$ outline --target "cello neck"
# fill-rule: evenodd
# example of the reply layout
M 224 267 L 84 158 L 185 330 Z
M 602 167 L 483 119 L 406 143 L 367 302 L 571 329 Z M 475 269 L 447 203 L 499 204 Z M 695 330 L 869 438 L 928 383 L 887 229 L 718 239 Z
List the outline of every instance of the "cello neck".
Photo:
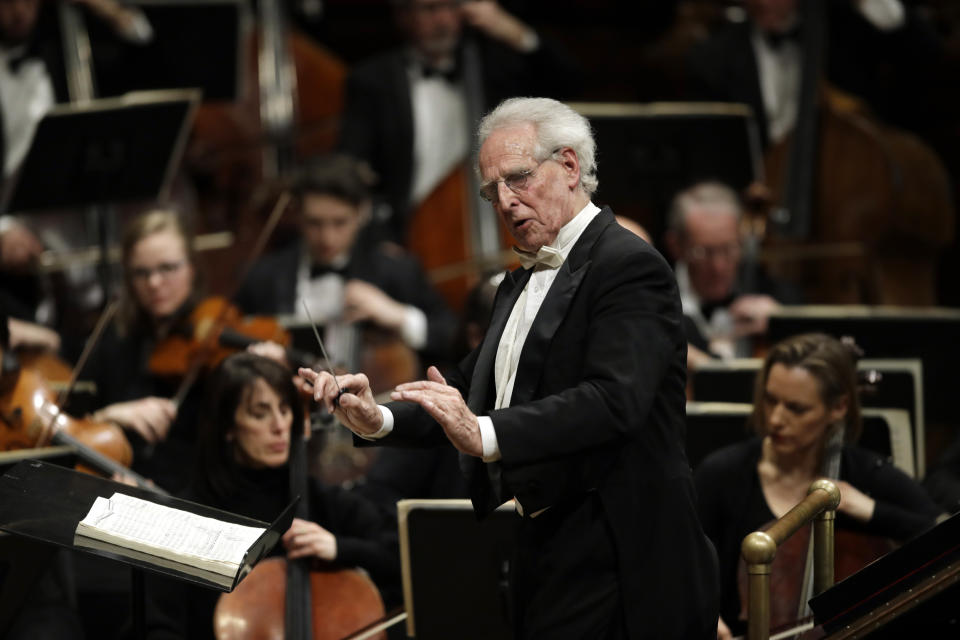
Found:
M 71 102 L 83 102 L 93 100 L 96 94 L 92 71 L 91 59 L 92 55 L 89 37 L 82 15 L 77 6 L 70 2 L 62 1 L 57 3 L 59 19 L 62 33 L 65 65 L 69 95 Z
M 260 0 L 258 4 L 259 14 L 259 35 L 258 70 L 261 126 L 270 143 L 264 150 L 263 169 L 266 177 L 277 177 L 293 163 L 292 137 L 293 126 L 296 120 L 297 86 L 296 75 L 289 49 L 287 37 L 288 29 L 287 18 L 280 0 Z

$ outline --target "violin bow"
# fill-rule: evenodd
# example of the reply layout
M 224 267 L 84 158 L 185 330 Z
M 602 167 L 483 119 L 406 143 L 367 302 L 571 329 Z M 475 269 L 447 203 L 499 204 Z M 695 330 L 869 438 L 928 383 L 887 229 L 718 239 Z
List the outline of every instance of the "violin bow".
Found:
M 78 379 L 80 371 L 84 368 L 95 346 L 99 341 L 107 325 L 115 314 L 119 304 L 115 298 L 102 311 L 93 331 L 85 343 L 82 351 L 76 363 L 73 368 L 67 385 L 60 390 L 57 396 L 57 405 L 62 406 L 69 397 Z

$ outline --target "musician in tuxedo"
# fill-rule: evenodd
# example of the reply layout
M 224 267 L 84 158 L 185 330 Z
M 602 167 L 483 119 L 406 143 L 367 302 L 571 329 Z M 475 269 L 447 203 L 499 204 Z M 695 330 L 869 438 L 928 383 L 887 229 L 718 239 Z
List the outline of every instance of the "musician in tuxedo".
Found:
M 524 266 L 507 274 L 498 290 L 490 324 L 482 344 L 444 378 L 436 368 L 428 370 L 428 379 L 398 386 L 387 406 L 376 405 L 364 374 L 333 376 L 304 369 L 299 373 L 314 386 L 314 395 L 365 443 L 422 446 L 449 440 L 460 451 L 461 464 L 477 515 L 482 518 L 503 503 L 516 499 L 518 548 L 511 575 L 518 638 L 713 638 L 718 608 L 718 578 L 715 554 L 696 517 L 696 498 L 684 449 L 685 340 L 680 323 L 680 304 L 673 272 L 657 251 L 615 222 L 613 213 L 590 202 L 597 185 L 595 146 L 587 120 L 565 105 L 547 98 L 516 98 L 505 101 L 482 120 L 479 130 L 481 190 L 516 241 Z
M 0 0 L 0 193 L 8 186 L 8 179 L 17 171 L 27 154 L 37 125 L 42 118 L 56 103 L 69 101 L 61 35 L 56 17 L 56 3 L 37 0 Z M 68 246 L 85 235 L 81 215 L 48 212 L 40 216 L 35 214 L 23 219 L 10 215 L 0 215 L 0 301 L 19 319 L 50 324 L 55 320 L 54 304 L 34 272 L 38 258 L 44 249 Z M 72 0 L 86 13 L 108 24 L 117 37 L 131 42 L 147 42 L 152 35 L 149 23 L 139 9 L 126 7 L 114 0 Z
M 367 161 L 381 178 L 378 192 L 390 206 L 390 217 L 385 224 L 385 234 L 404 245 L 410 215 L 444 178 L 465 161 L 471 150 L 471 133 L 478 118 L 502 99 L 517 95 L 539 95 L 565 99 L 577 95 L 580 74 L 578 66 L 559 45 L 544 36 L 491 0 L 394 0 L 396 22 L 405 42 L 403 46 L 362 62 L 348 73 L 338 149 Z
M 791 131 L 797 117 L 802 62 L 801 38 L 803 34 L 801 3 L 797 0 L 746 0 L 747 20 L 727 24 L 711 37 L 692 49 L 687 61 L 687 85 L 690 98 L 746 103 L 753 109 L 764 146 L 777 143 Z M 940 54 L 940 47 L 935 32 L 914 9 L 906 7 L 900 0 L 841 0 L 825 4 L 828 27 L 826 37 L 826 78 L 836 88 L 863 99 L 887 121 L 902 126 L 917 128 L 930 116 L 921 97 L 925 70 L 933 67 Z
M 673 198 L 667 219 L 666 246 L 674 261 L 683 312 L 683 321 L 688 343 L 687 368 L 695 368 L 700 362 L 713 358 L 750 357 L 753 353 L 753 340 L 766 332 L 768 318 L 782 303 L 793 304 L 800 302 L 800 294 L 787 284 L 771 279 L 754 265 L 745 263 L 740 229 L 743 212 L 740 200 L 735 191 L 723 183 L 707 181 L 695 184 L 677 193 Z
M 371 240 L 363 231 L 371 216 L 373 186 L 377 177 L 365 163 L 345 155 L 333 155 L 315 160 L 296 178 L 293 188 L 299 220 L 300 239 L 256 262 L 237 295 L 237 303 L 247 313 L 293 315 L 302 320 L 362 322 L 395 332 L 408 347 L 430 357 L 448 358 L 456 326 L 456 318 L 430 283 L 416 260 L 396 244 Z M 311 310 L 308 318 L 301 301 L 306 301 Z

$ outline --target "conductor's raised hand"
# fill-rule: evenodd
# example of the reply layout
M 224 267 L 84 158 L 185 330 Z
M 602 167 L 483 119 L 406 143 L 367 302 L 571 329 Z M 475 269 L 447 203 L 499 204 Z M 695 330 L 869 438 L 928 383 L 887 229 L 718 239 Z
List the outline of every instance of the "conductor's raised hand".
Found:
M 399 385 L 391 395 L 392 400 L 416 402 L 425 410 L 441 425 L 452 444 L 461 452 L 478 457 L 482 456 L 482 444 L 477 416 L 467 407 L 462 395 L 457 389 L 447 384 L 444 378 L 436 367 L 432 366 L 427 371 L 428 380 L 412 382 Z
M 383 416 L 374 399 L 367 376 L 363 374 L 349 374 L 337 375 L 336 379 L 329 373 L 325 371 L 318 372 L 308 368 L 300 368 L 297 373 L 304 380 L 305 390 L 312 386 L 313 400 L 323 404 L 327 411 L 334 415 L 348 428 L 355 433 L 362 436 L 374 434 L 383 426 Z

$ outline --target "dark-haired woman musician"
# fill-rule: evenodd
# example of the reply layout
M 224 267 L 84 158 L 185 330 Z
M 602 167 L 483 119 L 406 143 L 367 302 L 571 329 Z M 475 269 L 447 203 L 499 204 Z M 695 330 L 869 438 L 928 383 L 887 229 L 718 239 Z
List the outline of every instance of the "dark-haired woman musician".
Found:
M 785 513 L 804 498 L 811 482 L 828 474 L 829 444 L 839 438 L 845 443 L 839 449 L 839 487 L 842 495 L 837 518 L 838 529 L 850 529 L 900 541 L 909 539 L 934 524 L 941 511 L 914 480 L 876 454 L 850 444 L 861 431 L 860 405 L 857 395 L 855 362 L 848 348 L 834 338 L 820 334 L 807 334 L 784 340 L 770 350 L 758 375 L 751 423 L 758 437 L 716 451 L 701 462 L 695 474 L 703 528 L 716 547 L 720 558 L 722 599 L 717 638 L 730 638 L 730 631 L 742 630 L 741 607 L 737 576 L 742 538 Z
M 291 500 L 294 480 L 289 459 L 303 443 L 304 417 L 301 401 L 289 370 L 273 360 L 246 351 L 227 357 L 209 379 L 208 409 L 202 420 L 199 444 L 199 463 L 195 477 L 185 496 L 189 499 L 260 520 L 273 521 Z M 400 572 L 394 523 L 387 521 L 373 504 L 337 487 L 326 486 L 312 478 L 307 480 L 307 492 L 310 506 L 309 519 L 296 519 L 275 550 L 290 559 L 313 557 L 343 567 L 359 566 L 367 570 L 381 590 L 394 588 Z M 157 577 L 149 582 L 148 638 L 213 638 L 213 610 L 219 593 Z

